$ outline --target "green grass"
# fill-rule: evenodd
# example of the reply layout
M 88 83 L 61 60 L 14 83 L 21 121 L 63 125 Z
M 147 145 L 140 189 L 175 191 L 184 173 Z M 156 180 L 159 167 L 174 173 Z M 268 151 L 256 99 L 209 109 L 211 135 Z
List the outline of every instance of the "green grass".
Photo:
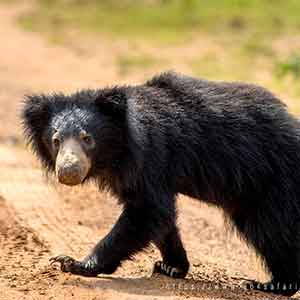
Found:
M 287 58 L 280 60 L 282 61 L 277 62 L 276 67 L 277 75 L 281 78 L 285 76 L 290 75 L 296 80 L 300 78 L 300 53 L 293 53 L 288 57 Z
M 194 34 L 198 32 L 209 32 L 219 37 L 220 33 L 241 34 L 248 33 L 252 35 L 268 37 L 289 31 L 293 32 L 300 29 L 300 0 L 222 0 L 154 0 L 150 1 L 126 0 L 122 1 L 112 0 L 86 0 L 37 0 L 37 6 L 34 12 L 22 17 L 21 23 L 28 29 L 37 31 L 44 30 L 59 33 L 63 27 L 75 27 L 84 30 L 108 33 L 125 37 L 172 41 L 179 41 L 190 38 Z

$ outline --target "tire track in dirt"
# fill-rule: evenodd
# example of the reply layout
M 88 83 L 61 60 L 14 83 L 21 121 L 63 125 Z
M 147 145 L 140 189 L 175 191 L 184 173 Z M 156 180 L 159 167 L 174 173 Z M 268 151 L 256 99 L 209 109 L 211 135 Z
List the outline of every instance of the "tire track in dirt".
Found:
M 1 250 L 0 261 L 0 286 L 2 291 L 0 298 L 7 299 L 22 299 L 19 293 L 25 294 L 29 289 L 28 287 L 33 283 L 39 283 L 39 287 L 37 287 L 36 291 L 43 293 L 45 287 L 50 286 L 48 280 L 50 278 L 57 277 L 57 275 L 53 273 L 52 274 L 41 266 L 49 252 L 49 248 L 43 243 L 32 229 L 22 226 L 15 217 L 15 211 L 4 198 L 0 196 L 0 246 Z M 5 289 L 6 285 L 10 288 L 9 292 Z
M 86 227 L 82 228 L 79 226 L 74 227 L 67 218 L 67 208 L 61 200 L 56 191 L 43 180 L 43 175 L 41 171 L 37 169 L 22 167 L 16 167 L 16 165 L 22 165 L 22 159 L 19 152 L 17 158 L 15 155 L 15 161 L 11 158 L 7 164 L 4 157 L 0 158 L 1 168 L 0 180 L 1 182 L 0 193 L 14 208 L 18 219 L 20 223 L 24 223 L 25 228 L 29 226 L 35 231 L 40 233 L 42 239 L 46 242 L 53 253 L 62 253 L 67 252 L 71 254 L 78 253 L 78 246 L 83 245 L 87 245 L 93 235 L 92 231 Z M 0 147 L 1 154 L 3 147 Z

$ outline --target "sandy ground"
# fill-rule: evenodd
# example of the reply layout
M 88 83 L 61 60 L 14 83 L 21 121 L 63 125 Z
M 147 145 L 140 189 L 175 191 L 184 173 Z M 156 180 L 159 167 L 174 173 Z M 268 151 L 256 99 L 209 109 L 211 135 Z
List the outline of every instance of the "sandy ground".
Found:
M 100 299 L 222 299 L 274 299 L 279 297 L 252 291 L 247 291 L 240 286 L 244 279 L 257 279 L 264 280 L 268 278 L 252 250 L 225 228 L 222 214 L 215 209 L 190 199 L 182 197 L 178 198 L 179 216 L 179 224 L 191 264 L 190 272 L 185 280 L 176 280 L 157 275 L 152 276 L 152 265 L 160 257 L 158 252 L 153 246 L 140 254 L 132 261 L 124 263 L 114 275 L 95 278 L 84 278 L 61 273 L 58 269 L 49 266 L 48 260 L 50 256 L 64 253 L 79 258 L 85 256 L 94 244 L 108 232 L 120 212 L 116 199 L 105 193 L 99 193 L 93 185 L 82 188 L 67 188 L 56 185 L 49 185 L 45 180 L 38 164 L 22 144 L 18 115 L 22 95 L 31 92 L 60 90 L 65 91 L 75 90 L 84 87 L 95 87 L 114 82 L 123 82 L 115 67 L 114 54 L 127 45 L 113 44 L 97 41 L 94 51 L 71 51 L 71 49 L 51 45 L 37 35 L 23 32 L 15 23 L 16 18 L 21 12 L 13 6 L 1 6 L 0 11 L 0 197 L 0 299 Z M 134 82 L 139 78 L 133 76 L 125 82 Z

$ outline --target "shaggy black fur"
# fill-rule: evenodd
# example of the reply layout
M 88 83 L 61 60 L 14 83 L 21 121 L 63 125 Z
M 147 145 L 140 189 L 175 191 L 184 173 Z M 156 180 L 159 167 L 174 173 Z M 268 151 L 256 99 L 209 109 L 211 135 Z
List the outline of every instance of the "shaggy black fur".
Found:
M 52 259 L 61 262 L 64 271 L 87 276 L 114 272 L 123 260 L 128 259 L 153 241 L 161 251 L 163 263 L 156 263 L 156 269 L 171 276 L 184 277 L 188 270 L 189 264 L 177 229 L 175 199 L 179 192 L 197 198 L 222 208 L 246 241 L 253 246 L 262 257 L 273 278 L 265 287 L 253 282 L 255 288 L 288 295 L 296 292 L 300 278 L 299 270 L 300 172 L 300 135 L 299 124 L 287 111 L 285 106 L 273 95 L 261 87 L 240 83 L 212 82 L 165 72 L 142 85 L 135 86 L 108 88 L 95 91 L 84 91 L 68 96 L 62 94 L 33 96 L 27 97 L 23 113 L 23 121 L 27 138 L 47 171 L 53 171 L 55 166 L 55 154 L 50 141 L 54 130 L 60 130 L 66 135 L 74 135 L 82 127 L 96 139 L 96 149 L 88 154 L 92 158 L 93 166 L 88 178 L 96 179 L 101 186 L 108 186 L 124 206 L 123 211 L 111 232 L 97 244 L 89 256 L 80 262 L 64 255 Z

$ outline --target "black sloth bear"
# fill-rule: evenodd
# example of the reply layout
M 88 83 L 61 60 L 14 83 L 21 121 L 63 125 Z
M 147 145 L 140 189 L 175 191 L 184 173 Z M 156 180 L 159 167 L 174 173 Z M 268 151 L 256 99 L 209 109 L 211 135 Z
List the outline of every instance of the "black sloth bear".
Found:
M 258 86 L 241 83 L 212 82 L 167 72 L 153 78 L 142 85 L 113 87 L 96 90 L 85 90 L 68 96 L 61 94 L 27 96 L 22 114 L 25 136 L 48 173 L 54 172 L 61 183 L 71 185 L 81 184 L 92 178 L 101 187 L 108 187 L 120 200 L 124 210 L 110 233 L 95 246 L 90 255 L 81 261 L 63 255 L 52 258 L 52 262 L 59 262 L 63 271 L 86 276 L 95 276 L 102 273 L 109 274 L 114 272 L 123 260 L 129 259 L 152 242 L 159 248 L 163 260 L 155 264 L 154 271 L 182 279 L 188 273 L 189 263 L 176 224 L 176 196 L 180 193 L 211 203 L 222 209 L 246 241 L 256 249 L 272 276 L 272 280 L 263 285 L 253 281 L 253 288 L 276 293 L 291 295 L 297 291 L 300 278 L 298 263 L 300 258 L 300 133 L 299 122 L 288 113 L 284 104 L 268 91 Z

